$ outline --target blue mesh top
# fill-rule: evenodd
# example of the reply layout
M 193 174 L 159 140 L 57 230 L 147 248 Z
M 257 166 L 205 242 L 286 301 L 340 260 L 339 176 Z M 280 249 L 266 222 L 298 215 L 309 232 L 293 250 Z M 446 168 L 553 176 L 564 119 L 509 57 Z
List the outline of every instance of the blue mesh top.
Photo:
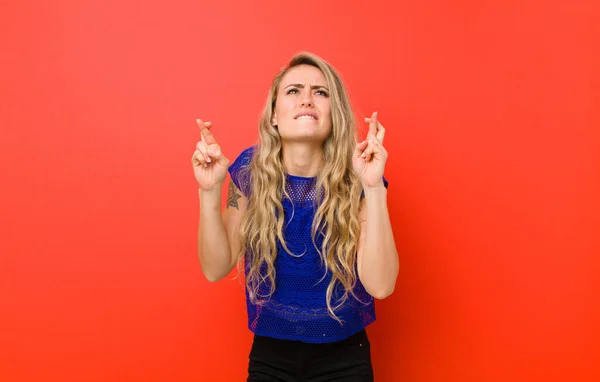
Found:
M 373 298 L 367 293 L 359 279 L 354 291 L 358 300 L 350 294 L 345 304 L 336 313 L 342 324 L 327 314 L 326 291 L 332 276 L 327 272 L 311 239 L 311 227 L 315 212 L 315 178 L 310 178 L 287 175 L 286 188 L 291 198 L 282 200 L 285 220 L 283 234 L 289 249 L 295 256 L 288 254 L 278 241 L 277 248 L 275 290 L 271 298 L 259 305 L 252 304 L 246 292 L 249 329 L 256 334 L 280 339 L 295 340 L 312 343 L 323 343 L 341 340 L 350 336 L 375 321 L 375 315 Z M 230 166 L 229 171 L 232 180 L 244 195 L 249 198 L 251 191 L 251 181 L 247 169 L 255 147 L 250 147 L 242 152 Z M 316 246 L 320 248 L 322 240 L 319 236 L 315 238 Z M 339 284 L 338 289 L 334 296 L 341 296 L 342 288 Z M 265 287 L 258 292 L 267 294 L 269 289 Z M 245 257 L 246 263 L 250 255 L 246 253 Z M 384 178 L 384 183 L 387 188 L 387 182 Z

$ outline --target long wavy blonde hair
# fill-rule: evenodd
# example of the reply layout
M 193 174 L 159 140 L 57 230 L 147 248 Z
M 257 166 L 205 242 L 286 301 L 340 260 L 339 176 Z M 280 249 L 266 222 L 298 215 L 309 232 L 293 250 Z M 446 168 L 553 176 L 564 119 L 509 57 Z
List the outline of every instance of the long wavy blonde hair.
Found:
M 247 170 L 251 173 L 251 193 L 247 211 L 241 225 L 242 251 L 247 251 L 250 255 L 246 265 L 247 270 L 246 283 L 251 301 L 258 305 L 275 292 L 275 261 L 277 254 L 277 238 L 286 251 L 291 254 L 283 237 L 284 214 L 281 197 L 288 196 L 285 190 L 286 174 L 282 157 L 282 142 L 278 132 L 271 122 L 281 80 L 291 68 L 301 65 L 311 65 L 321 70 L 330 88 L 330 100 L 332 131 L 323 144 L 323 166 L 316 179 L 317 200 L 318 206 L 313 222 L 311 233 L 314 246 L 316 235 L 323 235 L 322 248 L 317 248 L 325 265 L 332 275 L 326 294 L 328 314 L 339 321 L 335 313 L 352 294 L 357 280 L 356 261 L 360 229 L 358 215 L 362 186 L 352 167 L 352 155 L 357 143 L 356 123 L 347 92 L 340 77 L 332 66 L 316 55 L 309 53 L 301 53 L 294 56 L 273 80 L 259 124 L 259 141 Z M 343 286 L 344 294 L 333 302 L 337 282 Z M 268 287 L 268 294 L 260 293 L 261 287 Z

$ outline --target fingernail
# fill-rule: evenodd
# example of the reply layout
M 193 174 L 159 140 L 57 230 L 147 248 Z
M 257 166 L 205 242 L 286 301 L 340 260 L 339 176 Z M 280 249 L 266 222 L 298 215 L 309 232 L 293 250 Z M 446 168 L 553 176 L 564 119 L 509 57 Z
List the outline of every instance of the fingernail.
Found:
M 196 119 L 196 121 L 199 125 L 200 122 L 200 119 Z

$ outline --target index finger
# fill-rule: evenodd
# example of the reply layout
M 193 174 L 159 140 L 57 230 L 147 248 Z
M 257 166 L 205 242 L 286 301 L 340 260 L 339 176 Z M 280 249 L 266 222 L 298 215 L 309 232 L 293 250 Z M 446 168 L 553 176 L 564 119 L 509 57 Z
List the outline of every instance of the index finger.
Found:
M 377 120 L 377 116 L 378 112 L 376 111 L 374 111 L 369 121 L 369 128 L 368 135 L 376 136 L 377 132 L 378 123 Z
M 385 134 L 385 129 L 377 120 L 376 123 L 376 131 L 374 134 L 375 138 L 376 136 L 380 142 L 383 143 L 384 138 Z M 371 118 L 365 118 L 365 122 L 367 122 L 371 124 L 372 120 Z M 370 134 L 372 133 L 371 128 L 372 127 L 370 124 L 369 133 Z
M 208 122 L 204 124 L 204 128 L 201 128 L 201 132 L 202 138 L 207 145 L 216 144 L 217 142 L 210 130 L 211 125 L 212 124 Z
M 201 141 L 205 142 L 206 144 L 206 140 L 205 131 L 209 131 L 209 130 L 212 125 L 212 123 L 210 122 L 204 122 L 200 119 L 195 120 L 197 121 L 198 126 L 200 129 L 201 137 Z
M 383 145 L 383 142 L 385 134 L 385 128 L 380 124 L 378 124 L 378 131 L 376 136 Z

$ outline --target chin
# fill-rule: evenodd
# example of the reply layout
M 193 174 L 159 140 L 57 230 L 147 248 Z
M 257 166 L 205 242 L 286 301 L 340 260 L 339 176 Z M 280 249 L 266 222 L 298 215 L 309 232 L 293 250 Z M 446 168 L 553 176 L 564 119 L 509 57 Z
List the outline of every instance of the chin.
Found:
M 281 125 L 279 128 L 279 133 L 283 142 L 305 142 L 307 143 L 324 142 L 330 134 L 331 132 L 322 127 L 317 125 L 309 126 L 300 126 L 296 125 L 296 126 L 281 128 Z

